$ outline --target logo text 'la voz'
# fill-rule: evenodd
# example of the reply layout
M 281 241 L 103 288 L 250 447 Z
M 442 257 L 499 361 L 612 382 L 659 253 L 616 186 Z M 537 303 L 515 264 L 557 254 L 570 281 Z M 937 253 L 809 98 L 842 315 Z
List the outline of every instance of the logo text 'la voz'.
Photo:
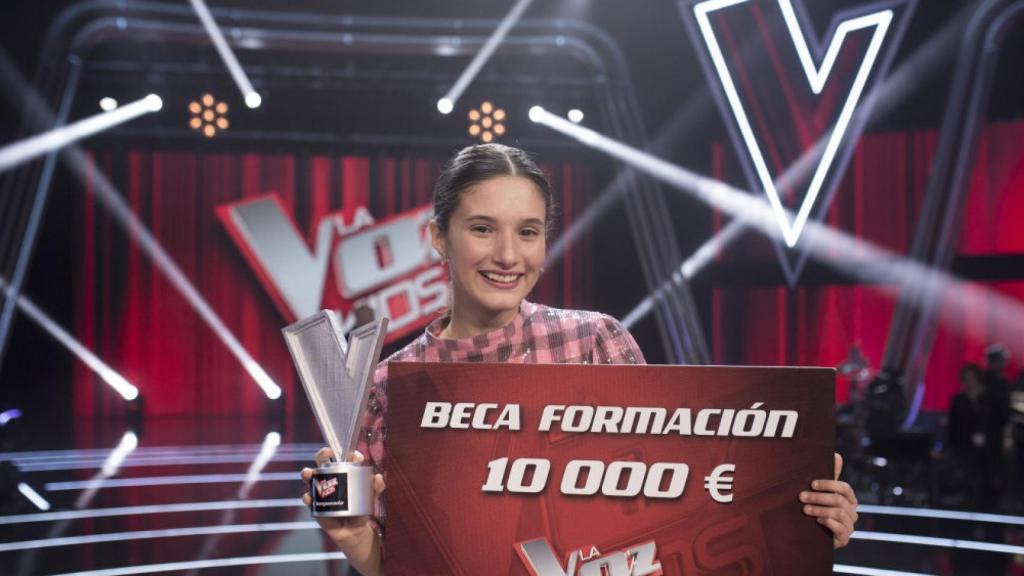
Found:
M 286 320 L 290 322 L 306 317 L 323 308 L 338 310 L 342 314 L 344 330 L 353 326 L 357 309 L 369 307 L 375 317 L 389 317 L 389 341 L 422 326 L 446 305 L 448 288 L 444 269 L 431 245 L 427 225 L 432 215 L 431 206 L 419 207 L 376 222 L 363 206 L 321 216 L 308 242 L 276 193 L 221 206 L 216 213 Z
M 513 546 L 531 576 L 658 576 L 662 574 L 661 563 L 657 559 L 656 543 L 652 541 L 632 545 L 624 549 L 602 554 L 596 547 L 571 551 L 565 564 L 562 563 L 546 537 L 518 543 Z

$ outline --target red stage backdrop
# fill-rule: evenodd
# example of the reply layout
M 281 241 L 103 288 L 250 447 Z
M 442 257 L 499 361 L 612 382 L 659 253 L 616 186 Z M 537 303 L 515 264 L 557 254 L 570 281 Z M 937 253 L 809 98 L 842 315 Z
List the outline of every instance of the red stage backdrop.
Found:
M 803 512 L 797 495 L 816 478 L 832 478 L 835 429 L 834 371 L 829 369 L 489 364 L 471 363 L 394 363 L 390 365 L 387 453 L 387 570 L 389 574 L 500 574 L 542 576 L 715 575 L 750 574 L 783 576 L 831 573 L 832 535 Z
M 243 346 L 283 389 L 286 410 L 308 409 L 279 329 L 294 319 L 287 316 L 217 214 L 218 209 L 271 196 L 310 253 L 316 251 L 318 230 L 339 213 L 346 224 L 352 224 L 360 210 L 381 225 L 390 217 L 430 205 L 432 187 L 444 159 L 380 156 L 210 155 L 164 152 L 132 152 L 124 154 L 100 153 L 96 162 L 118 187 L 133 210 Z M 162 273 L 112 219 L 89 192 L 78 200 L 79 226 L 74 235 L 76 336 L 140 388 L 146 414 L 229 414 L 261 412 L 268 401 L 245 370 Z M 589 309 L 589 242 L 584 238 L 559 265 L 545 274 L 533 297 L 537 301 Z M 570 225 L 589 200 L 592 188 L 587 170 L 569 163 L 541 166 L 550 175 L 560 209 L 560 225 Z M 78 366 L 74 378 L 74 407 L 77 414 L 100 414 L 123 411 L 123 402 L 86 367 Z M 324 306 L 338 304 L 333 255 L 324 281 Z
M 293 371 L 278 330 L 287 321 L 216 215 L 217 208 L 274 193 L 312 251 L 317 225 L 325 216 L 363 206 L 376 221 L 426 205 L 442 159 L 380 156 L 208 155 L 161 152 L 133 152 L 125 154 L 102 153 L 97 159 L 143 221 L 247 349 L 285 390 L 288 410 L 295 408 Z M 74 231 L 76 336 L 141 388 L 148 414 L 252 413 L 265 405 L 261 391 L 187 303 L 87 193 L 77 201 L 79 227 Z M 836 366 L 842 362 L 851 343 L 858 343 L 876 368 L 883 350 L 894 305 L 884 286 L 830 286 L 723 288 L 713 290 L 710 318 L 713 361 L 719 364 Z M 863 135 L 830 211 L 827 223 L 903 254 L 908 249 L 935 147 L 934 131 Z M 1024 122 L 993 124 L 983 131 L 971 183 L 959 253 L 965 255 L 1024 253 L 1024 179 Z M 945 410 L 958 388 L 957 373 L 964 361 L 979 361 L 989 338 L 985 314 L 970 318 L 946 318 L 937 335 L 930 361 L 925 409 Z M 547 304 L 608 309 L 608 303 L 594 302 L 589 294 L 591 250 L 587 241 L 575 245 L 560 268 L 545 273 L 534 299 Z M 561 194 L 562 224 L 570 224 L 598 192 L 587 171 L 571 164 L 546 166 Z M 118 412 L 124 404 L 86 368 L 75 368 L 75 409 L 79 414 Z M 745 258 L 758 255 L 775 262 L 769 243 L 753 233 L 735 248 Z M 720 144 L 714 148 L 712 174 L 739 174 L 733 155 Z M 1024 301 L 1024 281 L 987 285 Z M 840 381 L 837 398 L 846 401 L 847 387 Z
M 875 369 L 879 367 L 895 305 L 891 286 L 802 286 L 792 291 L 783 286 L 715 289 L 713 294 L 711 347 L 715 364 L 837 366 L 843 362 L 851 344 L 858 343 Z M 935 131 L 863 135 L 829 212 L 827 224 L 901 254 L 909 252 L 937 141 Z M 1024 166 L 1024 122 L 993 124 L 982 130 L 965 210 L 963 228 L 958 251 L 959 255 L 1024 254 Z M 990 341 L 988 311 L 973 317 L 955 317 L 946 311 L 938 331 L 928 364 L 924 409 L 946 411 L 953 395 L 959 390 L 958 373 L 965 362 L 983 362 L 983 350 Z M 752 232 L 723 258 L 749 259 L 754 254 L 772 262 L 776 259 L 769 242 Z M 740 172 L 730 148 L 720 144 L 714 146 L 712 173 L 717 177 Z M 984 286 L 1024 302 L 1024 281 L 988 283 Z M 846 402 L 849 388 L 841 379 L 837 388 L 837 401 Z M 979 310 L 986 310 L 986 298 L 972 293 Z M 724 221 L 715 214 L 716 228 Z M 1024 340 L 1024 325 L 1019 338 Z

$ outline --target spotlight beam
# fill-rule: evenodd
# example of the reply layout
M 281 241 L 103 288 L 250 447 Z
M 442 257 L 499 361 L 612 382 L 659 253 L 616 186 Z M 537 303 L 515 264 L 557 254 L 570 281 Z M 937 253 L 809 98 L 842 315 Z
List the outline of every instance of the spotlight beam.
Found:
M 262 98 L 254 88 L 244 70 L 238 61 L 234 53 L 228 44 L 214 18 L 203 0 L 189 0 L 199 19 L 206 31 L 242 95 L 248 108 L 256 108 L 260 106 Z
M 162 246 L 151 232 L 126 203 L 123 197 L 105 175 L 94 164 L 79 146 L 72 144 L 64 148 L 61 158 L 82 183 L 91 183 L 95 197 L 108 209 L 114 219 L 138 245 L 160 271 L 232 353 L 269 399 L 278 399 L 281 395 L 281 389 L 249 354 Z M 46 104 L 22 76 L 5 51 L 0 51 L 0 74 L 9 86 L 8 92 L 19 94 L 30 103 L 37 116 L 36 121 L 52 123 L 54 119 Z
M 460 75 L 456 81 L 444 96 L 437 102 L 438 110 L 445 114 L 450 113 L 465 90 L 486 63 L 509 32 L 532 2 L 532 0 L 518 0 Z
M 0 174 L 21 164 L 99 132 L 104 131 L 148 113 L 159 111 L 162 107 L 162 99 L 153 93 L 144 98 L 108 112 L 103 112 L 68 125 L 7 145 L 0 149 Z
M 1024 342 L 1019 341 L 1019 326 L 1024 325 L 1024 305 L 993 290 L 971 287 L 965 282 L 943 271 L 925 266 L 874 244 L 811 221 L 807 225 L 800 241 L 808 243 L 809 253 L 824 263 L 863 282 L 888 287 L 887 291 L 894 295 L 902 288 L 915 306 L 922 306 L 943 296 L 962 295 L 975 290 L 984 297 L 990 307 L 991 328 L 995 339 L 1006 342 L 1018 353 L 1024 354 Z M 530 109 L 530 120 L 540 123 L 620 160 L 713 207 L 743 221 L 767 235 L 778 237 L 781 232 L 774 223 L 774 212 L 760 198 L 716 180 L 685 169 L 550 113 L 537 105 Z M 964 314 L 972 313 L 971 298 L 955 297 L 946 299 L 948 311 Z M 944 315 L 942 319 L 948 321 L 950 316 Z
M 31 487 L 31 486 L 24 482 L 19 482 L 17 487 L 20 493 L 30 501 L 39 509 L 43 511 L 48 511 L 51 507 L 50 503 Z
M 30 299 L 21 294 L 15 294 L 4 278 L 0 275 L 0 289 L 10 298 L 15 298 L 18 308 L 49 334 L 63 345 L 98 375 L 125 400 L 135 400 L 139 394 L 138 388 L 131 384 L 127 380 L 98 357 L 34 304 Z
M 84 180 L 91 177 L 93 181 L 94 193 L 114 216 L 116 221 L 123 227 L 163 274 L 234 355 L 268 398 L 277 399 L 281 394 L 281 389 L 270 377 L 242 345 L 153 235 L 151 231 L 141 222 L 104 174 L 96 168 L 80 149 L 74 148 L 70 157 L 73 170 Z
M 875 117 L 880 117 L 889 112 L 898 104 L 904 101 L 910 92 L 918 87 L 922 78 L 930 76 L 944 64 L 960 33 L 959 23 L 978 7 L 973 4 L 969 4 L 947 22 L 941 31 L 920 47 L 895 71 L 879 86 L 874 89 L 864 100 L 876 102 L 871 112 Z M 813 161 L 820 153 L 826 139 L 822 137 L 783 173 L 775 185 L 775 189 L 785 189 L 790 187 L 796 178 L 801 177 L 813 168 Z M 721 251 L 740 235 L 731 230 L 723 229 L 707 242 L 719 245 Z M 691 273 L 688 278 L 700 272 L 702 266 L 691 267 Z M 863 114 L 865 110 L 860 107 L 855 114 Z M 706 265 L 708 260 L 695 262 Z M 703 245 L 697 252 L 704 250 Z M 859 119 L 853 123 L 860 123 Z M 724 234 L 725 238 L 718 237 Z
M 636 172 L 631 168 L 625 167 L 617 173 L 614 179 L 596 196 L 596 200 L 589 203 L 582 213 L 556 238 L 547 251 L 545 266 L 551 268 L 561 260 L 567 250 L 595 225 L 597 220 L 610 210 L 615 201 L 623 194 L 635 186 Z M 684 106 L 677 110 L 667 123 L 661 128 L 651 144 L 647 147 L 647 151 L 654 154 L 662 154 L 679 131 L 704 109 L 712 103 L 710 92 L 702 91 Z

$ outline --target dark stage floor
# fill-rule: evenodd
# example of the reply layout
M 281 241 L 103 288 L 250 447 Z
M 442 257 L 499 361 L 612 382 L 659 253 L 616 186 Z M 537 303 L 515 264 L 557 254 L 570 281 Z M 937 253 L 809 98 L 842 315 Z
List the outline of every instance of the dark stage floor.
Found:
M 207 574 L 344 574 L 342 556 L 327 542 L 298 499 L 304 489 L 296 474 L 320 445 L 313 426 L 263 420 L 152 420 L 131 425 L 123 423 L 82 424 L 75 430 L 53 431 L 15 421 L 1 428 L 8 450 L 14 445 L 23 450 L 0 453 L 5 481 L 0 529 L 0 574 L 88 574 L 109 575 L 152 573 Z M 875 575 L 1024 574 L 1024 519 L 1010 502 L 993 514 L 974 514 L 946 509 L 909 506 L 907 502 L 880 497 L 891 478 L 873 481 L 860 472 L 859 482 L 876 488 L 860 495 L 864 503 L 854 542 L 835 556 L 835 573 Z M 19 483 L 33 490 L 42 501 L 33 504 Z

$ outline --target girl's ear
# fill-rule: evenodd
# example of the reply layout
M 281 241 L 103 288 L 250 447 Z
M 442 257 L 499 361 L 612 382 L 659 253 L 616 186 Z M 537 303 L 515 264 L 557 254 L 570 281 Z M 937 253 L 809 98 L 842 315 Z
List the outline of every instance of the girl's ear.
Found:
M 428 229 L 431 236 L 431 243 L 433 248 L 440 256 L 443 261 L 447 261 L 447 248 L 445 244 L 445 238 L 439 227 L 436 219 L 432 218 L 428 224 Z

